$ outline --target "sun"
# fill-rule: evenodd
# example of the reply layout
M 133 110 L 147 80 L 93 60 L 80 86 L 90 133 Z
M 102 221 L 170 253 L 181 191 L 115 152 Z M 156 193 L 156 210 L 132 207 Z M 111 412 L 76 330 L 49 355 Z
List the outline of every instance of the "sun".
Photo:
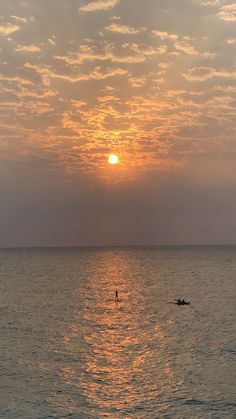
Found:
M 108 158 L 108 162 L 109 164 L 114 165 L 119 163 L 119 157 L 115 154 L 110 154 Z

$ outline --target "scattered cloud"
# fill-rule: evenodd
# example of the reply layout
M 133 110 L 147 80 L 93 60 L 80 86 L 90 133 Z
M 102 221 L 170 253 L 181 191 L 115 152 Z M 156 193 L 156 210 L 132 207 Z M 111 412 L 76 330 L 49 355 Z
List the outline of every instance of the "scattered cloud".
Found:
M 188 72 L 183 75 L 186 80 L 193 81 L 205 81 L 211 79 L 215 77 L 219 77 L 229 79 L 236 79 L 236 71 L 217 70 L 213 68 L 207 67 L 195 67 L 188 70 Z
M 141 63 L 148 59 L 165 53 L 167 48 L 163 45 L 154 48 L 146 44 L 138 44 L 134 42 L 126 42 L 117 48 L 116 48 L 114 44 L 108 43 L 103 43 L 101 47 L 96 47 L 96 45 L 88 44 L 84 44 L 80 46 L 78 52 L 69 53 L 64 56 L 57 55 L 54 57 L 56 60 L 65 61 L 68 65 L 79 66 L 87 62 L 97 62 L 95 61 L 105 62 L 109 61 L 113 63 L 119 63 L 128 64 Z
M 111 19 L 109 20 L 116 20 L 114 21 L 121 20 L 121 17 L 119 16 L 113 16 L 109 18 Z
M 134 166 L 145 170 L 147 164 L 154 167 L 168 166 L 168 161 L 181 163 L 199 148 L 200 138 L 205 137 L 205 132 L 212 139 L 216 135 L 223 138 L 234 131 L 233 118 L 236 71 L 234 66 L 235 60 L 233 31 L 225 31 L 226 21 L 233 21 L 234 8 L 232 4 L 225 5 L 217 0 L 198 0 L 199 5 L 211 8 L 204 18 L 208 25 L 199 25 L 203 10 L 195 4 L 196 18 L 192 14 L 193 1 L 186 5 L 185 14 L 195 20 L 196 25 L 188 25 L 183 18 L 181 25 L 176 18 L 174 24 L 170 16 L 158 2 L 154 2 L 149 10 L 141 0 L 140 7 L 146 12 L 140 17 L 130 13 L 129 5 L 125 3 L 114 12 L 114 7 L 122 4 L 117 0 L 98 0 L 85 3 L 78 10 L 82 13 L 72 14 L 73 7 L 63 8 L 59 3 L 55 21 L 45 17 L 55 12 L 49 3 L 46 7 L 48 15 L 39 7 L 37 20 L 34 16 L 34 7 L 11 11 L 6 19 L 1 19 L 0 30 L 4 63 L 0 77 L 0 114 L 4 129 L 10 134 L 15 130 L 24 134 L 24 152 L 28 155 L 42 153 L 46 150 L 55 156 L 54 162 L 72 171 L 78 170 L 78 153 L 83 164 L 83 170 L 97 170 L 102 168 L 104 150 L 108 150 L 112 143 L 124 158 L 136 150 Z M 86 25 L 86 13 L 111 10 L 108 16 L 101 13 L 90 16 L 94 24 Z M 59 17 L 63 17 L 67 27 L 61 26 Z M 6 37 L 18 32 L 11 42 Z M 164 12 L 167 21 L 157 19 Z M 6 156 L 9 142 L 4 140 Z M 179 13 L 179 9 L 173 5 L 173 13 Z M 31 40 L 27 39 L 28 31 L 32 32 Z M 214 35 L 217 29 L 219 35 L 216 42 Z M 156 14 L 155 27 L 151 17 Z M 218 88 L 211 88 L 216 80 Z M 19 32 L 23 24 L 26 31 Z M 121 165 L 121 172 L 128 169 Z M 229 48 L 232 54 L 228 56 Z M 197 146 L 191 146 L 195 141 Z
M 230 22 L 235 22 L 236 20 L 236 4 L 234 3 L 230 4 L 227 4 L 223 6 L 222 7 L 218 13 L 218 17 L 223 20 Z
M 0 35 L 7 36 L 11 34 L 20 30 L 21 28 L 17 24 L 7 23 L 5 24 L 0 24 Z
M 129 81 L 130 85 L 134 88 L 139 88 L 145 86 L 146 82 L 147 84 L 147 78 L 145 76 L 141 76 L 139 77 L 130 77 Z
M 129 35 L 138 34 L 140 31 L 140 29 L 137 29 L 130 26 L 121 24 L 113 23 L 112 24 L 106 27 L 106 31 L 107 30 L 111 32 L 118 33 L 126 35 L 128 34 Z
M 196 1 L 200 1 L 201 5 L 206 6 L 216 7 L 221 5 L 222 4 L 222 0 L 198 0 Z
M 129 1 L 109 0 L 53 1 L 2 1 L 0 24 L 0 50 L 1 54 L 0 87 L 0 158 L 1 216 L 4 221 L 5 240 L 1 231 L 1 244 L 8 240 L 13 218 L 35 240 L 35 228 L 44 213 L 52 212 L 48 225 L 55 226 L 55 235 L 71 223 L 67 242 L 73 235 L 87 240 L 87 234 L 80 231 L 91 223 L 91 238 L 99 225 L 103 232 L 109 223 L 114 227 L 114 237 L 121 232 L 127 239 L 126 230 L 133 221 L 142 238 L 142 223 L 151 220 L 146 237 L 155 229 L 155 239 L 163 229 L 163 241 L 172 222 L 175 237 L 181 221 L 187 219 L 186 226 L 195 225 L 199 210 L 205 207 L 210 190 L 214 196 L 219 195 L 218 204 L 231 203 L 233 193 L 219 194 L 220 185 L 226 189 L 232 184 L 231 193 L 235 187 L 236 128 L 235 121 L 236 95 L 235 5 L 232 0 L 198 0 L 184 1 L 182 8 L 177 0 L 165 1 L 143 0 Z M 120 156 L 120 164 L 113 171 L 107 167 L 106 157 L 112 149 Z M 218 206 L 209 204 L 208 221 L 212 222 L 212 209 Z M 118 220 L 122 211 L 127 217 L 125 226 Z M 138 220 L 132 215 L 138 207 L 142 213 Z M 50 234 L 45 227 L 40 229 L 49 242 Z M 224 224 L 219 219 L 212 227 L 213 231 Z M 179 218 L 173 221 L 173 206 L 179 213 Z M 15 225 L 12 237 L 21 237 Z M 232 226 L 235 219 L 236 200 L 232 212 Z M 162 219 L 171 213 L 163 227 Z M 37 220 L 30 221 L 38 209 Z M 21 222 L 21 213 L 25 214 L 25 224 Z M 198 194 L 199 188 L 204 188 L 205 194 Z M 61 219 L 54 225 L 55 214 Z M 25 192 L 22 204 L 22 184 Z M 7 222 L 8 214 L 15 213 Z M 111 208 L 115 215 L 110 219 Z M 97 218 L 98 212 L 105 219 Z M 81 201 L 84 213 L 81 215 Z
M 48 43 L 54 46 L 56 45 L 55 38 L 54 36 L 50 36 L 52 37 L 48 38 Z
M 153 36 L 159 37 L 162 40 L 172 40 L 174 41 L 178 39 L 178 35 L 176 34 L 156 30 L 153 30 L 152 32 Z
M 41 66 L 33 65 L 29 63 L 24 64 L 24 68 L 33 70 L 42 77 L 45 86 L 51 86 L 51 79 L 58 79 L 65 82 L 76 83 L 84 81 L 95 80 L 104 80 L 113 77 L 119 76 L 123 76 L 128 73 L 128 71 L 119 67 L 115 68 L 109 68 L 104 69 L 100 66 L 95 67 L 90 73 L 85 73 L 71 72 L 69 75 L 68 72 L 59 72 L 53 69 L 48 66 Z
M 21 23 L 27 23 L 28 20 L 26 19 L 28 18 L 16 16 L 15 15 L 11 15 L 11 18 Z
M 19 46 L 15 48 L 15 51 L 22 52 L 33 53 L 37 53 L 41 51 L 41 47 L 37 46 L 32 44 L 33 45 L 29 45 Z
M 110 9 L 114 8 L 119 2 L 119 0 L 97 0 L 89 3 L 80 7 L 79 10 L 83 12 L 93 12 Z
M 187 54 L 192 55 L 199 55 L 198 51 L 191 45 L 187 42 L 182 40 L 182 41 L 177 42 L 175 43 L 175 47 L 176 49 L 181 51 Z

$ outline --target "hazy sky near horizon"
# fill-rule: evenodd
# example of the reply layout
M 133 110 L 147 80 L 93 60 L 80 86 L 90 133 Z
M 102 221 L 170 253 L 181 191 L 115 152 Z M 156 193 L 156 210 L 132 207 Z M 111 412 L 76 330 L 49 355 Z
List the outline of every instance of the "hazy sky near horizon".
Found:
M 40 246 L 134 244 L 236 243 L 236 1 L 209 0 L 0 0 L 0 246 Z M 112 151 L 120 157 L 120 164 L 112 167 L 106 161 Z

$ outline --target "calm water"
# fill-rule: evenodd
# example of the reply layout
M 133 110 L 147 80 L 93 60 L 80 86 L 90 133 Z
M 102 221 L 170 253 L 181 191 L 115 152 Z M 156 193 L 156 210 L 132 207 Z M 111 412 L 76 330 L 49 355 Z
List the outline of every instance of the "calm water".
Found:
M 168 247 L 161 248 L 48 249 L 0 251 L 0 327 L 1 339 L 0 368 L 0 417 L 7 418 L 126 418 L 236 418 L 236 247 Z M 179 296 L 191 301 L 191 306 L 179 306 L 169 303 Z M 122 302 L 116 303 L 114 298 L 116 289 Z

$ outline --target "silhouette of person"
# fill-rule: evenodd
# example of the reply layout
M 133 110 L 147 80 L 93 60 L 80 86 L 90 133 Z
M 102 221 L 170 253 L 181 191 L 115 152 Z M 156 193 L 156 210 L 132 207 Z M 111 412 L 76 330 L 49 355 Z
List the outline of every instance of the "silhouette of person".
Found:
M 118 302 L 119 301 L 118 296 L 118 292 L 116 289 L 115 294 L 115 301 Z

